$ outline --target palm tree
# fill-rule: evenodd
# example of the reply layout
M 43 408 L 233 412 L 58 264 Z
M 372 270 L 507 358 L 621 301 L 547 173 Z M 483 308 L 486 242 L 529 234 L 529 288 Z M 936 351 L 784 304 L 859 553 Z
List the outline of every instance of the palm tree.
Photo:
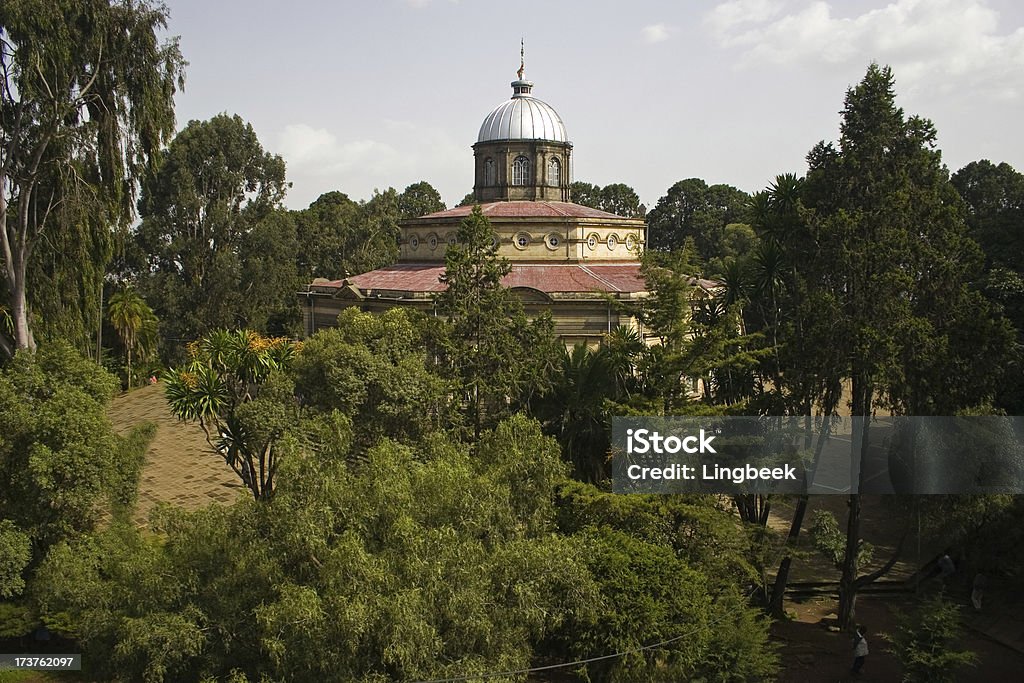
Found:
M 126 349 L 127 363 L 127 384 L 129 391 L 132 386 L 132 359 L 133 351 L 148 351 L 156 337 L 157 318 L 145 301 L 133 288 L 129 287 L 111 297 L 108 310 L 110 320 Z

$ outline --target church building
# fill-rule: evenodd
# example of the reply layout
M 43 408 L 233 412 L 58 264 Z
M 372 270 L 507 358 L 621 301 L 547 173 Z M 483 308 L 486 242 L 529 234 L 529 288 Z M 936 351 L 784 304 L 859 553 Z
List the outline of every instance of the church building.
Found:
M 520 295 L 528 316 L 549 310 L 554 320 L 556 332 L 569 346 L 581 342 L 594 345 L 617 325 L 634 326 L 636 321 L 613 306 L 609 299 L 627 301 L 646 296 L 639 260 L 645 244 L 645 222 L 571 203 L 572 147 L 562 119 L 552 107 L 533 95 L 533 83 L 523 79 L 522 66 L 512 84 L 511 98 L 498 105 L 484 119 L 473 147 L 475 176 L 474 197 L 496 234 L 499 255 L 508 259 L 512 268 L 502 283 Z M 404 305 L 429 312 L 434 308 L 434 296 L 444 288 L 438 279 L 443 272 L 446 248 L 455 242 L 459 224 L 472 211 L 472 206 L 462 206 L 404 221 L 400 226 L 400 259 L 393 265 L 339 280 L 316 279 L 300 294 L 305 334 L 334 325 L 342 309 L 353 305 L 370 312 Z

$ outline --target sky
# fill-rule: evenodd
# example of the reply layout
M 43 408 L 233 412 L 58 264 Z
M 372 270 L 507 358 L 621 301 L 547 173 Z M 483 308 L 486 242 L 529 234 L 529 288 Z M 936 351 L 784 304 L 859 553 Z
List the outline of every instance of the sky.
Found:
M 533 94 L 559 112 L 573 146 L 573 179 L 602 185 L 619 182 L 632 186 L 650 209 L 677 180 L 695 177 L 756 192 L 784 172 L 805 173 L 805 155 L 818 140 L 837 140 L 844 95 L 873 61 L 893 67 L 898 106 L 934 121 L 943 158 L 952 173 L 973 160 L 1005 161 L 1024 172 L 1024 4 L 1011 0 L 730 0 L 721 2 L 412 0 L 349 1 L 165 0 L 170 14 L 168 34 L 177 35 L 188 64 L 185 89 L 176 96 L 178 126 L 227 111 L 251 122 L 264 148 L 285 158 L 290 188 L 286 205 L 303 209 L 323 193 L 339 189 L 355 200 L 370 198 L 374 191 L 427 180 L 450 207 L 473 188 L 472 146 L 485 115 L 509 97 L 519 64 L 520 39 L 525 41 L 526 78 L 535 83 Z

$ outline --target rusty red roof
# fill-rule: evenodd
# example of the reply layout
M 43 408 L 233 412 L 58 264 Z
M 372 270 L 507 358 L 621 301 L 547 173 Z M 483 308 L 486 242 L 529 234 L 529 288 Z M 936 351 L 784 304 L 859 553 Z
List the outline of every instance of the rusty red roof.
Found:
M 617 264 L 512 264 L 510 273 L 503 279 L 503 285 L 510 288 L 523 287 L 535 289 L 548 294 L 590 292 L 633 293 L 645 291 L 645 283 L 640 274 L 640 263 L 633 262 Z M 444 287 L 438 279 L 444 271 L 444 265 L 433 263 L 399 263 L 343 280 L 318 283 L 322 286 L 341 287 L 347 284 L 355 287 L 364 292 L 370 290 L 421 293 L 443 291 Z
M 483 214 L 489 218 L 569 217 L 601 219 L 634 220 L 596 209 L 568 202 L 550 201 L 500 201 L 480 205 Z M 454 208 L 420 217 L 429 219 L 438 218 L 460 218 L 470 215 L 473 206 L 460 206 Z

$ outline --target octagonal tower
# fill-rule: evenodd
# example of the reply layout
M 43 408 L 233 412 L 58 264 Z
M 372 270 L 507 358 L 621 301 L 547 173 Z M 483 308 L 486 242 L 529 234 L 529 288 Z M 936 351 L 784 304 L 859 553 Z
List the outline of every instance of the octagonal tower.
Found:
M 477 142 L 473 146 L 475 161 L 474 195 L 478 202 L 513 200 L 539 201 L 544 200 L 568 202 L 571 179 L 571 158 L 572 144 L 568 141 L 563 121 L 552 107 L 532 95 L 533 83 L 521 77 L 511 83 L 513 93 L 511 98 L 495 107 L 484 120 L 479 131 Z

